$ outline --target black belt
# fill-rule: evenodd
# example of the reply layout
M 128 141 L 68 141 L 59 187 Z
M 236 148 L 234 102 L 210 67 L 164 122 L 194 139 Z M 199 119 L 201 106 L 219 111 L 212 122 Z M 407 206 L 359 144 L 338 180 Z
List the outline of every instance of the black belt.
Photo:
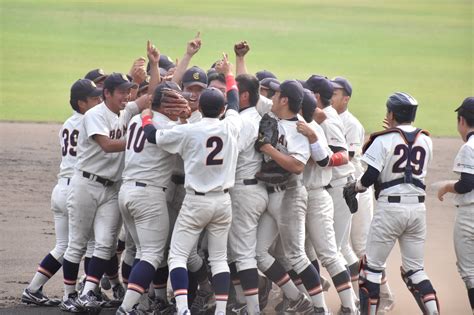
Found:
M 388 202 L 391 203 L 400 203 L 401 201 L 401 196 L 388 196 L 387 199 Z M 417 196 L 418 198 L 419 203 L 423 203 L 425 200 L 425 196 Z
M 139 187 L 147 187 L 148 185 L 148 184 L 141 182 L 135 182 L 135 185 Z M 165 187 L 157 187 L 163 190 L 163 192 L 165 192 L 167 188 Z
M 244 185 L 254 185 L 258 184 L 258 180 L 256 179 L 245 179 L 242 181 Z
M 184 185 L 185 179 L 185 177 L 180 175 L 172 175 L 171 177 L 171 181 L 175 184 L 178 185 Z
M 99 183 L 100 183 L 105 186 L 110 186 L 114 185 L 114 182 L 112 181 L 101 177 L 90 173 L 85 171 L 83 171 L 83 177 L 94 180 Z
M 267 186 L 267 191 L 269 194 L 282 191 L 286 190 L 287 186 L 285 185 L 281 185 L 277 186 Z
M 194 191 L 194 193 L 195 195 L 204 196 L 206 195 L 206 193 L 198 192 L 199 191 Z M 229 189 L 225 189 L 221 192 L 226 193 L 230 192 L 229 191 Z M 211 191 L 207 193 L 212 193 L 212 191 Z

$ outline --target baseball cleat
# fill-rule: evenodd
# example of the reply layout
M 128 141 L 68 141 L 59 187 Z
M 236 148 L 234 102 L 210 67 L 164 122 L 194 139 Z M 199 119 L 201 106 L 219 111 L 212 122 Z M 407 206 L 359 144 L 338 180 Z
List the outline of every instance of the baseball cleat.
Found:
M 322 307 L 314 307 L 314 309 L 312 313 L 310 314 L 319 315 L 332 315 L 332 313 L 328 310 L 327 310 Z
M 284 311 L 286 313 L 295 313 L 297 312 L 306 314 L 313 311 L 313 306 L 311 301 L 307 296 L 300 292 L 297 299 L 292 301 L 293 300 L 290 300 L 288 305 Z
M 352 310 L 348 307 L 341 306 L 341 307 L 337 313 L 337 315 L 360 315 L 360 311 L 358 309 Z
M 244 304 L 234 304 L 230 312 L 230 314 L 241 315 L 248 315 L 247 304 L 243 303 Z
M 108 277 L 109 276 L 103 275 L 100 281 L 100 285 L 102 289 L 106 290 L 110 290 L 111 288 L 111 284 Z
M 193 315 L 198 314 L 202 314 L 206 313 L 206 311 L 214 307 L 215 306 L 215 302 L 214 293 L 211 291 L 209 291 L 198 289 L 196 295 L 196 296 L 191 306 L 190 311 Z
M 42 289 L 36 292 L 32 292 L 27 288 L 23 291 L 22 295 L 21 300 L 22 303 L 38 305 L 39 306 L 56 306 L 60 304 L 62 300 L 56 299 L 51 299 L 42 293 Z
M 122 284 L 119 283 L 113 287 L 112 286 L 113 296 L 114 300 L 118 301 L 122 301 L 125 295 L 126 291 Z
M 176 310 L 175 306 L 159 298 L 156 298 L 153 303 L 153 309 L 155 310 L 155 314 L 160 315 L 171 315 L 175 314 Z
M 284 310 L 288 307 L 290 301 L 284 294 L 283 297 L 282 301 L 275 306 L 274 311 L 275 309 L 276 314 L 283 314 Z
M 73 294 L 69 294 L 67 298 L 63 298 L 62 302 L 59 305 L 59 307 L 62 311 L 74 313 L 85 313 L 86 311 L 78 302 L 78 294 L 76 293 L 71 293 Z
M 101 303 L 98 298 L 92 290 L 90 290 L 84 295 L 80 296 L 77 300 L 77 304 L 78 304 L 84 309 L 90 313 L 94 314 L 98 314 L 101 310 Z
M 135 305 L 132 310 L 128 311 L 126 311 L 121 305 L 117 310 L 115 314 L 118 315 L 144 315 L 153 314 L 155 313 L 150 313 L 146 311 L 138 309 L 137 309 Z
M 76 284 L 76 291 L 80 293 L 78 294 L 82 294 L 82 292 L 84 288 L 86 280 L 86 275 L 82 275 L 79 280 Z

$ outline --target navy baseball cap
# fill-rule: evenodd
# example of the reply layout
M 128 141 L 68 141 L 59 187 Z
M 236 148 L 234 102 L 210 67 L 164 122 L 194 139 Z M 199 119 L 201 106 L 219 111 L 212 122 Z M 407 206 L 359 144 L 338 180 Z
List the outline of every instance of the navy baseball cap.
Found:
M 206 72 L 202 69 L 196 66 L 194 66 L 186 70 L 186 71 L 183 76 L 182 82 L 184 88 L 197 85 L 206 88 L 208 83 L 208 78 Z
M 72 86 L 70 92 L 70 99 L 73 100 L 83 100 L 87 98 L 88 97 L 94 97 L 101 96 L 102 94 L 102 89 L 97 88 L 96 84 L 92 81 L 88 79 L 78 79 Z
M 96 83 L 99 82 L 107 77 L 107 74 L 103 71 L 105 70 L 98 68 L 100 69 L 95 69 L 90 71 L 86 74 L 84 78 L 87 79 L 88 79 Z
M 287 80 L 279 84 L 272 82 L 270 84 L 270 88 L 273 90 L 278 91 L 282 93 L 296 102 L 300 104 L 302 103 L 304 95 L 304 91 L 302 86 L 298 81 L 294 80 Z
M 116 89 L 121 89 L 138 88 L 138 84 L 130 82 L 129 78 L 124 74 L 118 73 L 112 73 L 106 78 L 104 82 L 103 89 L 109 89 L 107 90 Z
M 218 113 L 221 108 L 225 106 L 225 99 L 223 93 L 218 89 L 213 87 L 209 87 L 204 90 L 203 91 L 199 99 L 199 105 L 204 111 L 209 112 Z
M 171 58 L 165 55 L 160 55 L 159 62 L 159 66 L 160 68 L 164 68 L 167 71 L 176 66 Z
M 351 96 L 352 94 L 352 87 L 349 81 L 343 77 L 336 77 L 331 80 L 331 84 L 332 83 L 334 89 L 343 89 L 348 96 Z
M 315 93 L 318 93 L 323 97 L 327 99 L 331 99 L 333 94 L 333 86 L 328 78 L 320 75 L 312 75 L 307 79 L 306 84 L 306 88 Z
M 272 78 L 277 79 L 277 77 L 271 72 L 267 70 L 261 70 L 263 71 L 258 71 L 255 76 L 256 76 L 259 81 L 261 81 L 266 78 Z
M 271 89 L 270 84 L 272 82 L 278 85 L 280 85 L 280 83 L 277 79 L 273 78 L 266 78 L 260 81 L 260 86 L 269 89 Z
M 145 79 L 142 83 L 140 83 L 138 88 L 139 90 L 139 92 L 141 92 L 145 89 L 148 88 L 150 80 L 150 76 L 147 75 Z
M 455 111 L 455 112 L 459 112 L 466 113 L 470 116 L 474 116 L 474 97 L 467 97 L 463 102 Z
M 317 101 L 313 93 L 309 90 L 305 88 L 304 89 L 304 95 L 302 103 L 302 115 L 304 119 L 308 122 L 310 122 L 314 119 L 312 118 L 317 106 Z

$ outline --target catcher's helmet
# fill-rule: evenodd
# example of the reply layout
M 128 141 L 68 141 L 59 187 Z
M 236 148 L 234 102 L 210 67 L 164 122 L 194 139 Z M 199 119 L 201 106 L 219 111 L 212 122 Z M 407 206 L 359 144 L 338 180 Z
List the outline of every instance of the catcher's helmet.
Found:
M 418 103 L 413 97 L 406 93 L 400 92 L 396 92 L 389 97 L 386 104 L 388 112 L 393 112 L 394 117 L 396 121 L 400 123 L 407 122 L 411 122 L 415 120 L 416 112 Z

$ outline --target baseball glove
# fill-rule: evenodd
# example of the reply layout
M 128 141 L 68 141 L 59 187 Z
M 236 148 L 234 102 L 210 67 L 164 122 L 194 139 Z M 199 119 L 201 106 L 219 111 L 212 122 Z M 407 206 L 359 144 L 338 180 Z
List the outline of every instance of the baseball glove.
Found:
M 357 193 L 356 188 L 356 181 L 350 181 L 344 186 L 343 191 L 343 196 L 348 206 L 350 211 L 352 214 L 357 212 L 358 210 L 358 202 L 356 198 Z
M 273 160 L 268 161 L 263 161 L 262 166 L 260 172 L 256 172 L 255 178 L 266 183 L 274 185 L 281 185 L 287 183 L 288 180 L 291 173 L 284 169 Z
M 169 89 L 162 89 L 161 103 L 160 107 L 164 109 L 166 112 L 175 114 L 180 115 L 184 113 L 190 112 L 190 109 L 188 105 L 188 101 L 180 94 L 180 92 Z
M 260 122 L 259 128 L 259 132 L 258 137 L 255 143 L 255 149 L 259 152 L 261 152 L 260 148 L 266 144 L 270 144 L 275 147 L 276 147 L 278 139 L 278 123 L 276 119 L 267 113 L 262 118 Z

